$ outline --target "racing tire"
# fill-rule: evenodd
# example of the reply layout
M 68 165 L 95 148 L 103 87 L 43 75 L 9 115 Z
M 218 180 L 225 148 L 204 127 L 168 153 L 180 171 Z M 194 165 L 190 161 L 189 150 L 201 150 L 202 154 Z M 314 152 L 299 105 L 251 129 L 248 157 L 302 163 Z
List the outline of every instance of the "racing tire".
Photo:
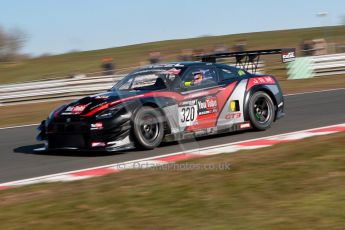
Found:
M 151 107 L 145 106 L 138 110 L 134 117 L 133 122 L 133 131 L 136 147 L 140 149 L 153 149 L 159 145 L 162 141 L 164 134 L 164 126 L 163 117 L 160 111 Z
M 271 98 L 267 93 L 261 91 L 257 91 L 259 92 L 254 93 L 250 99 L 249 104 L 249 116 L 253 127 L 258 130 L 265 130 L 271 127 L 275 117 L 275 106 Z

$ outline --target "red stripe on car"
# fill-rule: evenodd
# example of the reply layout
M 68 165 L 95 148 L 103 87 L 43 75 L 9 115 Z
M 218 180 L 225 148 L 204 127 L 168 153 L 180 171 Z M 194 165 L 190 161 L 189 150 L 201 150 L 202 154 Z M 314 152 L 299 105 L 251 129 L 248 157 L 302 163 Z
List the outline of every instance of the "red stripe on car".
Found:
M 117 100 L 113 102 L 110 102 L 94 109 L 83 115 L 82 116 L 86 117 L 91 116 L 95 114 L 100 111 L 104 110 L 110 107 L 120 103 L 123 102 L 139 98 L 154 97 L 163 97 L 175 99 L 177 101 L 183 101 L 186 97 L 176 92 L 149 92 L 151 93 L 147 93 L 135 96 L 125 98 Z M 220 88 L 216 88 L 205 92 L 207 93 L 205 94 L 209 94 L 218 92 Z M 188 94 L 188 98 L 200 97 L 199 96 L 200 91 L 199 93 L 192 94 Z
M 252 87 L 256 85 L 269 84 L 276 84 L 276 83 L 273 77 L 269 76 L 262 76 L 258 77 L 250 78 L 247 85 L 246 91 L 247 91 L 252 88 Z

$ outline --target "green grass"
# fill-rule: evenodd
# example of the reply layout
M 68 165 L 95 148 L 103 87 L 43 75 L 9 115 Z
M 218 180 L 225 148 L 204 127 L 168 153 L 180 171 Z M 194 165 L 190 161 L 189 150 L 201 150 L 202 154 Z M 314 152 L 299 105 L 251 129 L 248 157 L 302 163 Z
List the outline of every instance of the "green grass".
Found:
M 207 158 L 190 160 L 189 163 L 206 164 L 230 163 L 231 170 L 188 171 L 133 170 L 98 178 L 82 181 L 67 183 L 44 184 L 2 191 L 0 193 L 0 229 L 15 229 L 165 229 L 343 229 L 345 222 L 345 165 L 345 133 L 333 135 L 308 139 L 299 142 L 279 144 L 273 147 L 252 151 L 243 151 L 233 154 L 223 154 Z
M 180 54 L 180 50 L 186 48 L 204 48 L 211 51 L 216 44 L 224 44 L 232 47 L 238 39 L 246 39 L 248 44 L 248 49 L 255 49 L 287 47 L 294 47 L 298 48 L 303 39 L 311 39 L 323 37 L 326 29 L 331 36 L 330 42 L 342 44 L 345 43 L 345 26 L 335 26 L 335 27 L 299 29 L 251 33 L 196 38 L 155 42 L 121 47 L 90 51 L 69 53 L 60 55 L 30 59 L 17 63 L 10 63 L 0 64 L 0 83 L 18 82 L 42 79 L 43 78 L 50 78 L 63 77 L 75 73 L 84 73 L 100 71 L 101 59 L 107 56 L 112 56 L 118 68 L 125 68 L 138 66 L 141 62 L 146 61 L 150 52 L 155 51 L 161 51 L 166 61 L 176 60 L 177 56 Z M 282 71 L 283 65 L 274 62 L 269 64 L 268 72 L 285 77 L 285 71 Z M 279 57 L 274 60 L 279 60 Z

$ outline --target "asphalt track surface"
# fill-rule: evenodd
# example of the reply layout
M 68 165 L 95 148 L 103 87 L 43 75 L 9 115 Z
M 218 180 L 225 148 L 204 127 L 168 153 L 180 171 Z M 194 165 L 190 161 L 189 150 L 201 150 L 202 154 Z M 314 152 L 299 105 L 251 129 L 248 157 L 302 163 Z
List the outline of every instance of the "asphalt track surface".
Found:
M 273 124 L 272 128 L 263 132 L 250 131 L 213 136 L 182 143 L 174 143 L 164 144 L 160 147 L 150 151 L 130 151 L 118 153 L 105 154 L 95 153 L 78 153 L 68 152 L 44 154 L 38 154 L 33 151 L 35 148 L 42 147 L 41 143 L 34 141 L 37 133 L 35 126 L 20 127 L 0 130 L 0 183 L 24 179 L 58 173 L 123 162 L 138 159 L 188 150 L 197 148 L 210 146 L 257 138 L 289 132 L 342 123 L 345 123 L 345 89 L 336 90 L 293 95 L 289 95 L 285 97 L 286 115 L 284 118 Z

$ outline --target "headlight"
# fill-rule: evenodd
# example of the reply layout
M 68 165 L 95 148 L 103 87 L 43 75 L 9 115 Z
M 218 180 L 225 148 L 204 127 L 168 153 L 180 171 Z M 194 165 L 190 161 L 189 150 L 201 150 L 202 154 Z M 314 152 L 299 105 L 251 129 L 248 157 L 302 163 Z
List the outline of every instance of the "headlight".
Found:
M 101 114 L 96 115 L 96 119 L 99 120 L 111 118 L 115 116 L 117 112 L 118 112 L 124 107 L 121 105 L 117 105 L 119 106 L 115 106 L 107 109 L 100 113 Z

